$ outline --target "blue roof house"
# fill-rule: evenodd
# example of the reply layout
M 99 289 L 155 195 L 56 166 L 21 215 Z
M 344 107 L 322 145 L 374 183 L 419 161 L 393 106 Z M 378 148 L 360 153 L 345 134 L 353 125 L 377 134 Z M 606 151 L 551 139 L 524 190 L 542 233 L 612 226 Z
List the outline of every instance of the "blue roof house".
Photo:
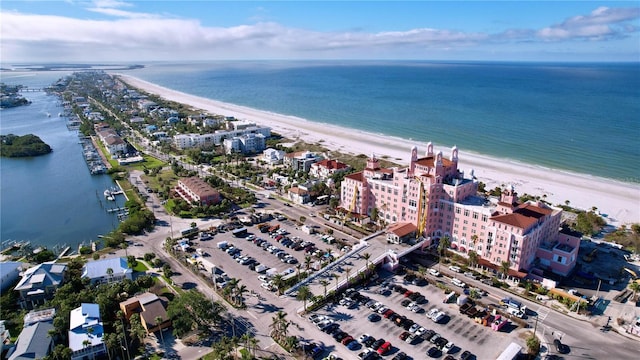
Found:
M 129 266 L 126 258 L 120 257 L 105 259 L 87 262 L 83 268 L 83 274 L 82 276 L 90 279 L 91 283 L 105 283 L 118 282 L 123 280 L 126 278 L 131 280 L 133 271 Z
M 71 311 L 70 316 L 69 347 L 72 351 L 71 360 L 77 360 L 97 358 L 106 355 L 106 346 L 104 342 L 104 333 L 103 324 L 101 320 L 99 305 L 90 303 L 82 303 L 81 306 Z

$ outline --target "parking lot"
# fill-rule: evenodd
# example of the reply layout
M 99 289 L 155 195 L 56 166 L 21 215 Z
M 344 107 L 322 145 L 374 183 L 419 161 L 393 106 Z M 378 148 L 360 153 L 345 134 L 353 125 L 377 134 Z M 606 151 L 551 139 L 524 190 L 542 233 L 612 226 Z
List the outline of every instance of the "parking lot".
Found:
M 466 350 L 470 359 L 485 359 L 496 358 L 515 338 L 514 334 L 496 331 L 476 323 L 469 317 L 459 314 L 457 304 L 443 304 L 444 292 L 433 285 L 418 286 L 407 283 L 400 275 L 391 275 L 386 281 L 392 289 L 394 285 L 400 285 L 408 290 L 420 293 L 425 298 L 419 306 L 420 310 L 413 312 L 400 304 L 408 299 L 403 293 L 392 290 L 380 294 L 382 286 L 378 285 L 365 289 L 358 289 L 359 293 L 382 305 L 377 305 L 378 312 L 390 309 L 397 315 L 390 318 L 381 315 L 378 321 L 368 320 L 369 315 L 375 312 L 362 303 L 354 304 L 349 308 L 343 305 L 332 304 L 315 313 L 333 320 L 340 326 L 335 332 L 344 331 L 355 339 L 366 333 L 377 340 L 382 338 L 392 343 L 392 349 L 383 357 L 391 359 L 401 351 L 414 359 L 428 358 L 427 351 L 435 345 L 424 337 L 437 341 L 438 336 L 445 338 L 439 340 L 441 346 L 449 342 L 454 344 L 448 354 L 458 360 Z M 327 334 L 320 334 L 317 339 L 325 346 L 327 352 L 336 351 L 345 359 L 356 358 L 364 349 L 364 345 L 357 346 L 350 350 Z M 426 316 L 432 308 L 437 308 L 446 314 L 437 323 Z M 410 344 L 400 339 L 400 335 L 406 332 L 410 334 L 417 330 L 424 335 L 419 336 Z M 404 327 L 396 325 L 391 319 L 398 316 L 403 316 L 419 325 L 412 327 L 408 321 Z M 443 358 L 447 355 L 446 351 L 435 351 L 433 355 L 437 358 Z M 390 312 L 386 311 L 388 317 Z

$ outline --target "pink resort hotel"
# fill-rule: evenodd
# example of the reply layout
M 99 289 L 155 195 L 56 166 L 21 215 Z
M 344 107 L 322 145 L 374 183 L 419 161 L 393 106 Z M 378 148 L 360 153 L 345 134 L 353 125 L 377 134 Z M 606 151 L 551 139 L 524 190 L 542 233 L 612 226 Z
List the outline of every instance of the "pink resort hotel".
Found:
M 450 250 L 465 256 L 471 251 L 477 252 L 479 265 L 498 270 L 504 260 L 510 263 L 509 276 L 519 279 L 529 276 L 541 280 L 545 270 L 564 277 L 575 267 L 580 241 L 579 235 L 561 228 L 562 210 L 540 202 L 519 203 L 517 195 L 513 189 L 505 190 L 499 199 L 486 197 L 477 193 L 478 184 L 471 173 L 471 178 L 465 178 L 465 174 L 458 169 L 458 149 L 454 146 L 448 159 L 440 152 L 434 153 L 432 144 L 428 142 L 426 154 L 420 158 L 416 147 L 411 148 L 411 161 L 407 168 L 380 168 L 378 160 L 372 155 L 363 171 L 347 175 L 341 185 L 341 207 L 355 217 L 369 217 L 375 207 L 379 219 L 390 225 L 389 229 L 403 229 L 396 238 L 400 238 L 406 234 L 416 234 L 427 239 L 425 245 L 433 244 L 446 235 L 450 240 Z

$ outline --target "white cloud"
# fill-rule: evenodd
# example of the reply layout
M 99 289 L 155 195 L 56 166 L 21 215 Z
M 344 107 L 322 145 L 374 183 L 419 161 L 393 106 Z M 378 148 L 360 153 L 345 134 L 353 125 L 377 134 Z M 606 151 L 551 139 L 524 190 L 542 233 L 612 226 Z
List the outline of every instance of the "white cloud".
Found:
M 636 20 L 640 17 L 640 8 L 617 8 L 613 9 L 605 7 L 599 7 L 586 16 L 577 16 L 570 18 L 559 24 L 541 29 L 537 32 L 537 36 L 544 40 L 561 40 L 574 39 L 603 40 L 609 38 L 622 37 L 629 33 L 629 26 L 628 22 Z
M 205 27 L 197 20 L 131 11 L 132 4 L 113 0 L 95 0 L 87 10 L 114 17 L 101 20 L 83 19 L 60 16 L 28 14 L 12 11 L 2 11 L 0 28 L 3 39 L 0 43 L 3 59 L 54 60 L 62 59 L 103 60 L 155 60 L 253 58 L 313 58 L 351 56 L 367 57 L 371 54 L 399 54 L 404 52 L 413 56 L 426 56 L 436 50 L 446 49 L 451 52 L 472 47 L 478 52 L 490 44 L 539 43 L 582 40 L 604 40 L 635 35 L 639 29 L 633 22 L 639 18 L 640 9 L 619 9 L 597 8 L 588 15 L 572 17 L 561 23 L 540 29 L 511 29 L 495 34 L 428 28 L 419 28 L 402 31 L 384 31 L 373 33 L 357 30 L 337 32 L 323 32 L 287 27 L 275 22 L 266 22 L 228 27 Z

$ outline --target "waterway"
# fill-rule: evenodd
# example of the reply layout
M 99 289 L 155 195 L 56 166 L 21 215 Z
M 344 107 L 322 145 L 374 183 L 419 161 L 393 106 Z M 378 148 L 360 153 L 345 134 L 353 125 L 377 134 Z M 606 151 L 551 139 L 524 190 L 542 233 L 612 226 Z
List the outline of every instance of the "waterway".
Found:
M 24 95 L 32 101 L 32 105 L 0 110 L 0 133 L 22 135 L 32 133 L 38 136 L 53 148 L 52 154 L 30 158 L 0 158 L 0 239 L 4 244 L 8 241 L 30 241 L 33 246 L 46 246 L 51 249 L 57 245 L 69 245 L 76 251 L 79 244 L 97 240 L 99 235 L 107 233 L 119 225 L 116 214 L 107 213 L 106 209 L 123 206 L 125 200 L 122 195 L 116 196 L 116 201 L 106 201 L 103 191 L 116 185 L 108 175 L 91 175 L 82 155 L 82 148 L 76 131 L 69 131 L 65 125 L 66 119 L 57 116 L 62 109 L 56 96 L 47 95 L 43 92 L 29 92 Z M 8 79 L 3 77 L 4 82 L 14 84 L 25 84 L 33 88 L 47 86 L 63 75 L 53 73 L 43 76 Z

